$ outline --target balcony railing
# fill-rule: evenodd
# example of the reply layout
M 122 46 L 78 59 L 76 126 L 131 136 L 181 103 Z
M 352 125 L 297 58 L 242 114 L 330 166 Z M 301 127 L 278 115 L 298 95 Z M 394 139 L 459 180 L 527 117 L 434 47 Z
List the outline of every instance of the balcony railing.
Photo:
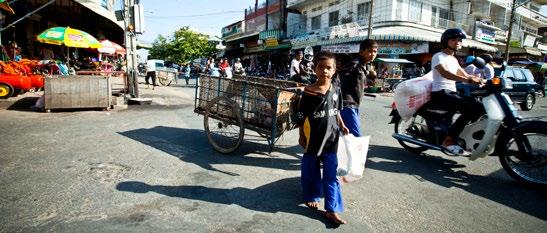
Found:
M 547 25 L 547 17 L 544 16 L 540 14 L 525 7 L 520 7 L 516 9 L 516 13 L 523 16 L 526 20 L 526 18 L 530 20 L 543 25 Z
M 310 2 L 315 2 L 312 0 L 288 0 L 287 3 L 287 7 L 289 7 L 289 8 L 303 3 Z
M 231 30 L 227 32 L 223 32 L 222 35 L 223 38 L 228 37 L 242 33 L 243 33 L 243 30 L 240 28 L 239 28 L 235 30 Z

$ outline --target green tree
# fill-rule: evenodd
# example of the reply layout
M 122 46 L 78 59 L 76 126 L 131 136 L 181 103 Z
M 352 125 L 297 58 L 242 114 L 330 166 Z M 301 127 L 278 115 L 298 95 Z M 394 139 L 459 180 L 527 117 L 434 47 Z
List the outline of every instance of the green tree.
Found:
M 161 35 L 159 35 L 155 40 L 152 45 L 152 47 L 149 52 L 149 56 L 156 59 L 165 59 L 168 57 L 169 43 L 165 37 Z
M 172 37 L 166 38 L 160 35 L 154 42 L 150 53 L 151 57 L 159 59 L 170 60 L 180 63 L 184 63 L 196 58 L 210 56 L 217 52 L 214 44 L 209 42 L 209 36 L 204 34 L 198 33 L 191 30 L 187 26 L 181 28 L 173 33 Z

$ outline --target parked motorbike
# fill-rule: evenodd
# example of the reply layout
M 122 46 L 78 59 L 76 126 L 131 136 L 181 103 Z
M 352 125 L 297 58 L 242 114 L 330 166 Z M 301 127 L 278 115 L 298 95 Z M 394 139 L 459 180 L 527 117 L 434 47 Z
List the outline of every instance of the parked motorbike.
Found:
M 484 95 L 480 100 L 484 107 L 486 114 L 466 126 L 459 136 L 458 144 L 463 148 L 471 152 L 469 159 L 474 160 L 488 156 L 498 156 L 501 165 L 508 174 L 519 182 L 530 185 L 547 187 L 547 142 L 546 138 L 547 132 L 547 122 L 536 120 L 526 120 L 521 117 L 507 94 L 503 93 L 503 88 L 512 88 L 510 80 L 505 80 L 497 77 L 487 81 L 483 87 Z M 429 149 L 441 151 L 448 154 L 441 144 L 445 137 L 456 113 L 445 110 L 440 106 L 434 106 L 430 101 L 423 106 L 408 120 L 401 119 L 395 105 L 390 115 L 392 118 L 390 124 L 394 124 L 394 132 L 393 136 L 403 148 L 414 153 L 420 153 Z

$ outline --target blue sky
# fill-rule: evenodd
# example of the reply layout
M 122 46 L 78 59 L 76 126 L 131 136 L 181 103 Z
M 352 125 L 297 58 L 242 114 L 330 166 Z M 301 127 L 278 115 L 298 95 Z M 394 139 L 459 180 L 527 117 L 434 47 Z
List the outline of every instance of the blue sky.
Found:
M 164 0 L 160 1 L 156 0 L 140 0 L 144 4 L 145 16 L 145 24 L 146 32 L 139 36 L 139 40 L 146 42 L 152 42 L 160 34 L 167 36 L 171 35 L 173 31 L 184 26 L 189 26 L 193 29 L 202 33 L 219 36 L 222 27 L 243 19 L 244 15 L 244 9 L 254 4 L 254 0 Z M 543 6 L 541 12 L 547 16 L 547 6 Z M 263 3 L 263 0 L 258 1 Z
M 154 0 L 140 0 L 144 4 L 145 18 L 145 33 L 139 36 L 139 40 L 147 42 L 152 42 L 160 34 L 165 36 L 169 36 L 176 30 L 184 26 L 189 26 L 194 30 L 210 35 L 220 36 L 221 28 L 244 18 L 244 9 L 254 4 L 254 0 L 164 0 L 160 1 Z

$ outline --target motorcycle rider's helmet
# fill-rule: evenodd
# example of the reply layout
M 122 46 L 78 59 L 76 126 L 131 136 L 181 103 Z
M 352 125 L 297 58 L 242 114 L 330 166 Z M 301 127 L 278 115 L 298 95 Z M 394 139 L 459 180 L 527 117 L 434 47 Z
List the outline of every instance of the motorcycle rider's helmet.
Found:
M 472 64 L 476 66 L 479 69 L 483 69 L 486 64 L 485 60 L 480 57 L 476 57 L 472 62 Z
M 490 63 L 493 59 L 492 55 L 488 54 L 483 54 L 478 57 L 482 58 L 485 62 L 486 64 Z
M 242 60 L 240 58 L 236 58 L 236 62 L 240 62 Z
M 456 28 L 452 28 L 444 31 L 441 36 L 441 44 L 443 48 L 447 48 L 448 46 L 448 40 L 451 39 L 458 38 L 464 40 L 462 39 L 466 39 L 466 35 L 464 31 L 462 29 Z
M 308 61 L 312 61 L 314 56 L 314 53 L 312 48 L 308 46 L 308 47 L 305 48 L 304 53 L 304 60 Z
M 472 64 L 476 58 L 474 57 L 476 56 L 469 55 L 471 56 L 467 56 L 465 59 L 465 64 L 466 66 Z

